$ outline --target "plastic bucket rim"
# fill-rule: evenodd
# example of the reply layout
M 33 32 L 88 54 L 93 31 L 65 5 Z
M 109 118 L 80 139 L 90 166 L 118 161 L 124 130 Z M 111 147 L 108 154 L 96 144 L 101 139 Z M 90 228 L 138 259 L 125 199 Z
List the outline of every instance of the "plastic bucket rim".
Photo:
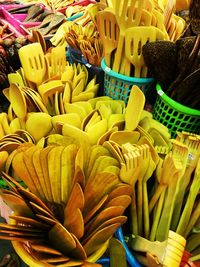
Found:
M 150 83 L 156 81 L 152 78 L 139 78 L 126 76 L 122 74 L 118 73 L 114 71 L 110 68 L 107 65 L 106 67 L 105 58 L 103 58 L 101 62 L 101 66 L 104 71 L 106 74 L 115 78 L 116 78 L 132 83 Z
M 172 99 L 168 96 L 165 94 L 160 85 L 161 84 L 156 84 L 156 87 L 157 93 L 164 102 L 168 105 L 174 109 L 178 112 L 185 113 L 183 114 L 193 116 L 200 117 L 200 111 L 195 109 L 190 108 L 179 103 Z

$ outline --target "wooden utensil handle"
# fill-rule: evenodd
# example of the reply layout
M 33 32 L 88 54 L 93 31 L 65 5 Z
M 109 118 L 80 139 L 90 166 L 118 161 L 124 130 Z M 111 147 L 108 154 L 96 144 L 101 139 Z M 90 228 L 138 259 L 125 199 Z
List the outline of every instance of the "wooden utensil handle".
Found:
M 121 63 L 122 55 L 125 48 L 125 36 L 122 34 L 120 34 L 118 42 L 118 44 L 114 59 L 113 70 L 113 71 L 118 72 L 120 71 L 120 67 Z

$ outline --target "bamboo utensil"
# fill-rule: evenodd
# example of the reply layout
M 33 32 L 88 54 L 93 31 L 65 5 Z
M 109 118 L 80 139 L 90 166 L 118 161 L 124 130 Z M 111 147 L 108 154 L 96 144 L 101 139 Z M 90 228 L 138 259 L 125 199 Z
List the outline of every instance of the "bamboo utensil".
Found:
M 120 67 L 122 70 L 124 74 L 124 70 L 126 70 L 126 73 L 130 72 L 130 66 L 129 62 L 125 59 L 126 60 L 122 60 L 123 56 L 125 35 L 126 35 L 126 29 L 127 29 L 134 26 L 138 26 L 140 21 L 142 12 L 142 8 L 144 4 L 144 1 L 131 0 L 131 2 L 125 1 L 122 2 L 120 7 L 119 9 L 116 5 L 115 13 L 118 24 L 120 29 L 120 33 L 119 37 L 118 44 L 115 56 L 113 67 L 112 69 L 116 72 L 120 72 Z M 134 8 L 137 3 L 137 12 Z M 121 66 L 121 65 L 121 60 L 123 64 L 123 66 Z
M 13 73 L 9 73 L 8 76 L 8 80 L 11 86 L 12 83 L 15 83 L 20 86 L 24 86 L 24 82 L 21 75 L 17 72 Z
M 112 52 L 117 48 L 119 37 L 119 28 L 118 23 L 117 23 L 115 14 L 112 9 L 108 9 L 110 10 L 104 10 L 99 12 L 96 17 L 97 17 L 97 24 L 99 33 L 103 44 L 105 59 L 106 63 L 108 67 L 112 67 Z
M 45 55 L 47 51 L 46 42 L 43 36 L 40 32 L 41 31 L 36 30 L 32 30 L 33 41 L 36 42 L 40 43 L 44 53 Z
M 131 90 L 129 97 L 128 103 L 125 112 L 125 129 L 128 130 L 132 131 L 135 130 L 139 122 L 144 105 L 145 99 L 144 95 L 140 88 L 134 85 Z M 134 118 L 133 115 L 133 110 L 134 112 Z
M 44 59 L 44 54 L 41 45 L 38 43 L 34 43 L 32 44 L 26 45 L 19 49 L 19 56 L 25 75 L 26 79 L 38 85 L 41 84 L 45 76 L 46 72 L 46 65 Z
M 25 98 L 24 93 L 20 87 L 13 83 L 10 85 L 9 92 L 9 96 L 10 102 L 12 106 L 13 110 L 17 116 L 21 119 L 24 119 L 26 117 L 27 111 L 26 99 Z
M 105 222 L 111 219 L 111 218 L 121 216 L 123 214 L 124 208 L 123 206 L 111 206 L 113 207 L 109 207 L 99 212 L 91 221 L 86 224 L 86 229 L 85 227 L 86 232 L 88 230 L 92 233 L 93 230 L 94 232 L 96 228 L 100 226 Z
M 134 151 L 134 147 L 131 152 L 123 154 L 125 159 L 125 165 L 123 162 L 121 165 L 120 175 L 120 179 L 124 182 L 125 182 L 133 186 L 134 188 L 136 181 L 137 181 L 141 166 L 139 162 L 140 162 L 140 157 L 141 157 L 140 153 L 136 150 L 137 151 Z
M 179 190 L 181 173 L 183 166 L 181 162 L 174 157 L 172 156 L 175 166 L 176 172 L 175 176 L 170 180 L 168 188 L 168 193 L 164 203 L 164 207 L 161 215 L 160 222 L 159 222 L 156 234 L 156 238 L 157 240 L 162 241 L 166 239 L 166 236 L 170 228 L 171 221 L 174 208 L 174 204 L 176 199 L 178 190 Z
M 175 1 L 173 0 L 168 0 L 164 11 L 164 24 L 167 31 L 168 31 L 170 23 L 171 17 L 175 7 Z
M 51 52 L 50 67 L 51 65 L 51 73 L 50 77 L 54 77 L 55 75 L 59 75 L 61 78 L 62 73 L 65 71 L 66 61 L 66 56 L 65 47 L 64 45 L 62 46 L 58 46 L 52 49 Z
M 140 137 L 140 133 L 136 131 L 129 131 L 125 130 L 123 131 L 116 131 L 111 134 L 109 140 L 111 140 L 115 142 L 120 145 L 122 145 L 126 143 L 135 144 L 137 143 Z
M 142 48 L 147 42 L 151 42 L 156 41 L 156 28 L 152 26 L 141 26 L 137 27 L 133 27 L 126 29 L 125 40 L 125 54 L 130 63 L 134 65 L 135 69 L 134 70 L 134 77 L 146 77 L 147 73 L 147 67 L 145 66 L 144 59 L 142 53 Z
M 183 147 L 185 144 L 188 150 L 184 153 L 186 153 L 185 160 L 187 160 L 187 162 L 185 162 L 186 166 L 184 174 L 182 175 L 181 182 L 181 186 L 179 190 L 177 200 L 175 204 L 175 208 L 172 225 L 173 229 L 177 229 L 176 228 L 180 219 L 181 210 L 182 204 L 183 206 L 183 201 L 186 190 L 191 180 L 191 176 L 197 165 L 198 160 L 200 151 L 199 148 L 199 140 L 196 138 L 189 135 L 188 135 L 185 140 L 183 144 Z M 189 155 L 192 155 L 192 161 L 191 159 Z M 182 154 L 182 158 L 184 158 L 183 152 Z
M 191 215 L 194 205 L 194 203 L 199 191 L 200 185 L 199 178 L 200 180 L 200 160 L 198 160 L 197 166 L 195 170 L 194 178 L 192 182 L 185 206 L 183 210 L 183 212 L 180 217 L 180 220 L 178 224 L 176 232 L 182 235 L 183 236 L 185 236 L 185 232 L 187 228 L 187 226 L 191 217 Z

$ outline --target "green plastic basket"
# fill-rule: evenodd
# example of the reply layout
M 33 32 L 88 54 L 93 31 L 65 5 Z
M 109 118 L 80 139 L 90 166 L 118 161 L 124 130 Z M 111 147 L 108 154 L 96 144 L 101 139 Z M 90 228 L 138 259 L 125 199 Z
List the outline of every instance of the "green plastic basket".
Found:
M 158 94 L 157 99 L 153 108 L 153 118 L 158 121 L 164 125 L 168 128 L 172 135 L 172 137 L 176 137 L 176 132 L 185 131 L 198 134 L 200 133 L 200 110 L 193 109 L 185 106 L 173 100 L 169 97 L 162 91 L 161 87 L 158 83 L 156 86 L 157 94 Z
M 10 190 L 10 188 L 7 184 L 3 179 L 0 179 L 0 189 L 3 189 Z M 18 181 L 18 182 L 21 186 L 26 187 L 23 181 Z M 14 187 L 16 186 L 12 183 L 12 184 Z
M 152 78 L 139 78 L 131 77 L 120 74 L 113 71 L 108 67 L 106 66 L 105 59 L 103 59 L 101 63 L 102 68 L 105 73 L 104 78 L 104 93 L 105 95 L 117 100 L 122 100 L 127 104 L 130 92 L 133 85 L 137 85 L 142 90 L 146 97 L 147 99 L 147 94 L 150 95 L 148 91 L 152 91 L 152 87 L 154 84 L 154 79 Z

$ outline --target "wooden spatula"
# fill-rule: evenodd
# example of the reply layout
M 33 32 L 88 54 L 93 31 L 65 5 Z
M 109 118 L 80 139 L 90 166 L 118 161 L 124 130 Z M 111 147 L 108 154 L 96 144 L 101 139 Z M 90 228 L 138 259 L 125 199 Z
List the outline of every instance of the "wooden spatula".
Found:
M 134 73 L 134 77 L 146 77 L 147 73 L 147 68 L 145 68 L 145 71 L 142 75 L 142 69 L 145 65 L 144 60 L 142 53 L 142 46 L 148 42 L 152 42 L 156 40 L 156 28 L 152 26 L 140 26 L 138 27 L 132 27 L 126 30 L 125 39 L 125 52 L 126 56 L 130 62 L 134 65 L 135 69 Z
M 19 49 L 19 55 L 20 59 L 25 75 L 26 79 L 38 85 L 41 84 L 44 78 L 46 71 L 46 66 L 44 58 L 44 54 L 41 45 L 38 43 L 35 43 L 27 45 Z
M 124 73 L 124 67 L 125 66 L 125 68 L 129 69 L 131 68 L 127 65 L 130 65 L 128 61 L 124 60 L 123 59 L 124 64 L 125 65 L 121 66 L 121 61 L 123 58 L 124 54 L 124 40 L 126 33 L 126 29 L 132 27 L 137 26 L 139 25 L 142 13 L 142 8 L 144 4 L 143 0 L 137 1 L 139 0 L 131 0 L 130 4 L 129 1 L 125 1 L 121 1 L 120 5 L 122 5 L 120 7 L 116 6 L 115 9 L 116 18 L 120 28 L 120 33 L 119 40 L 116 52 L 113 66 L 113 70 L 116 72 L 120 72 L 120 67 Z M 137 4 L 138 8 L 137 6 L 137 13 L 135 7 Z
M 101 39 L 103 43 L 105 57 L 106 65 L 109 67 L 111 67 L 111 53 L 117 48 L 119 35 L 119 27 L 117 23 L 115 15 L 111 8 L 108 10 L 100 11 L 97 15 L 97 22 L 98 30 L 100 34 Z
M 84 246 L 85 252 L 86 250 L 87 255 L 90 255 L 100 247 L 106 241 L 110 238 L 111 238 L 114 233 L 115 232 L 117 228 L 119 228 L 121 224 L 120 223 L 116 223 L 111 225 L 110 225 L 96 232 L 87 242 Z
M 130 92 L 128 103 L 125 112 L 125 129 L 128 130 L 133 131 L 137 126 L 139 122 L 143 108 L 144 108 L 145 101 L 145 97 L 143 93 L 139 87 L 134 85 L 131 90 L 131 94 Z
M 72 236 L 62 224 L 58 223 L 56 223 L 51 229 L 49 232 L 49 239 L 51 243 L 52 244 L 56 247 L 57 247 L 59 251 L 64 252 L 62 253 L 67 254 L 76 248 L 76 243 L 73 237 Z

